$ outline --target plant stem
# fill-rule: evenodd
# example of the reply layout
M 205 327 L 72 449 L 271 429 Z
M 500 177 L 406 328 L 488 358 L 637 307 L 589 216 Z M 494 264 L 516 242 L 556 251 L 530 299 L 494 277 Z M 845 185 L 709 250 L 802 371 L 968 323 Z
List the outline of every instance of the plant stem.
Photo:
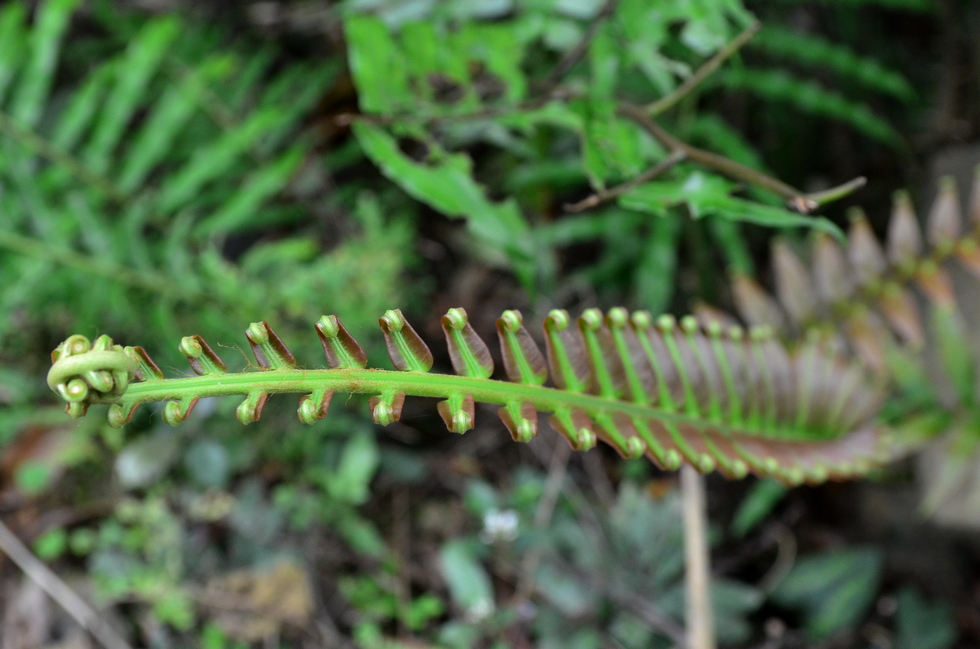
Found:
M 540 532 L 544 531 L 550 523 L 560 494 L 565 481 L 567 467 L 571 454 L 571 446 L 557 439 L 553 446 L 546 483 L 534 514 L 533 523 L 535 531 Z M 521 563 L 521 568 L 515 591 L 516 601 L 522 601 L 528 599 L 535 589 L 535 575 L 543 554 L 543 546 L 534 546 L 526 554 Z
M 373 369 L 343 369 L 303 370 L 295 369 L 219 374 L 144 381 L 129 384 L 123 397 L 112 399 L 107 402 L 143 403 L 213 396 L 245 395 L 257 391 L 272 393 L 310 393 L 319 390 L 350 394 L 378 394 L 391 390 L 403 392 L 409 396 L 446 398 L 453 394 L 469 394 L 478 402 L 502 405 L 514 401 L 529 401 L 539 410 L 551 412 L 564 408 L 581 408 L 589 412 L 614 410 L 642 418 L 651 417 L 679 424 L 700 424 L 699 419 L 682 413 L 672 413 L 655 407 L 583 393 L 574 393 L 553 388 L 480 378 L 445 374 Z M 78 370 L 67 364 L 60 371 L 67 376 Z M 62 363 L 74 360 L 68 357 Z
M 654 166 L 628 181 L 610 189 L 601 191 L 579 202 L 565 206 L 566 212 L 580 212 L 622 195 L 637 186 L 655 179 L 686 158 L 686 152 L 682 150 L 676 150 L 671 152 L 669 156 Z
M 804 196 L 803 192 L 777 179 L 752 168 L 721 156 L 687 144 L 669 133 L 648 115 L 648 111 L 644 108 L 631 103 L 621 103 L 618 108 L 618 113 L 634 122 L 649 133 L 662 145 L 670 151 L 683 151 L 688 159 L 733 178 L 755 185 L 772 192 L 787 200 L 796 199 Z
M 755 35 L 761 27 L 761 23 L 755 22 L 734 38 L 703 64 L 694 73 L 672 92 L 666 96 L 646 106 L 645 110 L 651 115 L 658 115 L 667 111 L 696 88 L 724 62 L 733 55 Z
M 711 152 L 689 145 L 669 133 L 650 117 L 646 108 L 633 104 L 625 102 L 619 104 L 617 111 L 619 115 L 631 120 L 649 133 L 663 146 L 671 152 L 682 151 L 687 159 L 737 180 L 760 187 L 781 197 L 793 209 L 805 215 L 825 203 L 841 198 L 861 187 L 866 183 L 863 177 L 856 178 L 841 185 L 815 194 L 809 195 L 773 177 L 747 166 Z
M 710 558 L 706 532 L 706 503 L 703 477 L 691 465 L 683 465 L 680 470 L 682 497 L 686 570 L 685 576 L 686 588 L 686 619 L 688 639 L 688 649 L 715 649 L 715 642 L 712 615 L 709 568 Z

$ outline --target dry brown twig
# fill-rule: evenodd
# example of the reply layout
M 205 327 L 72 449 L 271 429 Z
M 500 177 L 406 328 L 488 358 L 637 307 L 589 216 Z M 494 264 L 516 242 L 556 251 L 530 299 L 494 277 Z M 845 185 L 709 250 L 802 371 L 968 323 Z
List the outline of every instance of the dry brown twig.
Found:
M 681 492 L 684 527 L 686 601 L 686 616 L 688 645 L 688 649 L 715 649 L 715 641 L 711 607 L 709 566 L 710 560 L 706 530 L 707 524 L 704 479 L 691 465 L 683 465 L 681 469 Z
M 0 520 L 0 550 L 49 596 L 56 602 L 84 629 L 90 633 L 107 649 L 132 649 L 131 645 L 124 639 L 87 603 L 73 590 L 30 551 L 4 523 Z

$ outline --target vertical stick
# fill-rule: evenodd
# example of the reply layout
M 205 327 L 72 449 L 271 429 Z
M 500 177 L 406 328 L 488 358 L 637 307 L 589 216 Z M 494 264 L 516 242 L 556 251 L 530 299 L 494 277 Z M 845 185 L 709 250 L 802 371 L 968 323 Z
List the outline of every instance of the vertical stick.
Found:
M 686 621 L 688 637 L 688 649 L 715 649 L 715 643 L 711 605 L 709 567 L 710 559 L 706 531 L 706 503 L 703 477 L 690 465 L 686 464 L 681 467 L 681 482 L 686 570 Z

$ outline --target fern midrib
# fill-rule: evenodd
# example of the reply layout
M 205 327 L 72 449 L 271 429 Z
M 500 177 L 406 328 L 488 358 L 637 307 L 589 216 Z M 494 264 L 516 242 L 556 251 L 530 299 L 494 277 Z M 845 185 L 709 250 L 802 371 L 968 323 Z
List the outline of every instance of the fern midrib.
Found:
M 671 412 L 651 406 L 587 394 L 569 392 L 550 387 L 529 385 L 475 377 L 375 369 L 335 369 L 301 370 L 295 369 L 237 373 L 168 379 L 156 379 L 130 384 L 123 396 L 102 402 L 132 404 L 200 397 L 242 395 L 256 391 L 266 391 L 270 393 L 310 393 L 321 390 L 353 394 L 378 394 L 389 391 L 404 392 L 407 396 L 446 398 L 456 394 L 470 395 L 478 402 L 502 405 L 514 402 L 529 402 L 538 410 L 550 412 L 571 408 L 581 408 L 589 414 L 617 411 L 630 416 L 703 428 L 706 424 L 728 437 L 735 433 L 750 434 L 748 430 L 740 430 L 723 421 Z M 800 438 L 787 436 L 786 441 L 808 441 Z

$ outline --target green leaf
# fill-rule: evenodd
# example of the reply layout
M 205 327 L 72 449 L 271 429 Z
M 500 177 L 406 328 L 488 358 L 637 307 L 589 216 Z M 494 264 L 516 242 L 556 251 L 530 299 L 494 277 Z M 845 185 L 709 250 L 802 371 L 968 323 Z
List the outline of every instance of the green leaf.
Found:
M 52 484 L 54 477 L 51 467 L 38 461 L 29 460 L 16 467 L 14 475 L 14 482 L 17 488 L 29 495 L 38 494 L 46 489 Z
M 748 276 L 754 275 L 754 265 L 751 254 L 746 243 L 743 229 L 737 223 L 730 220 L 711 216 L 708 221 L 710 233 L 721 249 L 729 270 Z
M 8 2 L 0 10 L 0 64 L 0 106 L 2 106 L 5 94 L 15 76 L 17 71 L 26 52 L 27 30 L 26 22 L 27 14 L 26 7 L 20 2 Z
M 281 118 L 277 109 L 272 107 L 254 112 L 245 122 L 211 142 L 198 147 L 188 162 L 168 178 L 160 190 L 159 207 L 163 212 L 171 212 L 181 207 L 191 200 L 204 186 L 226 174 L 235 164 L 240 162 L 240 157 L 251 149 L 261 137 L 274 128 Z
M 403 612 L 403 619 L 406 626 L 413 630 L 418 631 L 424 628 L 432 618 L 440 617 L 445 611 L 445 606 L 442 600 L 432 593 L 424 593 L 412 601 L 407 611 Z
M 472 544 L 458 540 L 452 540 L 443 545 L 439 553 L 440 568 L 454 602 L 470 617 L 477 620 L 484 618 L 494 611 L 494 597 L 493 590 L 489 577 L 475 554 Z
M 12 117 L 22 125 L 28 127 L 35 127 L 39 122 L 53 82 L 57 62 L 64 35 L 71 17 L 80 0 L 48 0 L 40 5 L 30 37 L 30 60 L 21 77 L 11 108 Z M 16 19 L 16 15 L 12 13 L 7 15 Z
M 788 210 L 728 196 L 712 196 L 697 201 L 698 212 L 711 213 L 728 220 L 748 222 L 771 227 L 806 227 L 825 232 L 840 241 L 845 241 L 845 234 L 836 224 L 826 218 L 803 215 Z
M 169 48 L 180 32 L 180 22 L 174 17 L 165 17 L 149 21 L 130 43 L 124 56 L 114 68 L 116 75 L 115 83 L 100 114 L 91 140 L 86 148 L 83 158 L 97 173 L 103 173 L 109 166 L 111 153 L 119 142 L 134 113 L 144 97 L 148 83 L 157 70 Z
M 149 109 L 147 119 L 134 136 L 132 145 L 126 148 L 121 162 L 118 183 L 121 190 L 127 194 L 136 190 L 156 165 L 172 152 L 172 144 L 197 108 L 200 96 L 207 86 L 225 77 L 232 72 L 233 59 L 227 55 L 218 55 L 209 58 L 185 74 L 175 83 L 169 86 Z
M 847 124 L 862 134 L 897 149 L 902 149 L 905 145 L 902 136 L 884 119 L 874 114 L 868 106 L 854 101 L 836 91 L 821 86 L 815 82 L 801 80 L 782 70 L 733 69 L 729 68 L 718 71 L 708 83 L 715 83 L 729 90 L 747 90 L 769 101 L 786 103 L 803 112 L 822 117 L 828 117 Z
M 414 104 L 408 81 L 407 60 L 389 33 L 388 27 L 379 19 L 369 15 L 349 15 L 345 20 L 345 33 L 347 41 L 349 65 L 354 82 L 358 90 L 358 98 L 361 110 L 367 113 L 391 113 Z
M 47 531 L 34 541 L 33 546 L 34 551 L 37 556 L 44 561 L 51 561 L 57 559 L 65 553 L 68 545 L 68 539 L 67 534 L 64 529 L 58 528 Z
M 378 448 L 373 433 L 365 430 L 353 435 L 345 445 L 336 468 L 329 477 L 328 487 L 332 497 L 353 504 L 361 504 L 368 499 L 370 492 L 370 484 L 380 462 Z
M 488 72 L 500 78 L 506 86 L 504 100 L 510 103 L 515 103 L 526 99 L 528 83 L 521 66 L 525 55 L 525 42 L 520 38 L 514 25 L 504 24 L 491 24 L 468 22 L 463 24 L 458 35 L 459 43 L 466 53 L 464 60 L 483 62 Z
M 758 48 L 798 63 L 832 70 L 841 77 L 855 81 L 876 91 L 890 95 L 905 102 L 915 99 L 915 92 L 906 78 L 897 71 L 884 67 L 875 60 L 858 55 L 849 46 L 829 41 L 821 37 L 785 27 L 777 24 L 767 24 L 749 43 L 750 47 Z
M 255 224 L 255 217 L 269 200 L 285 188 L 301 165 L 307 153 L 307 147 L 303 145 L 296 145 L 268 164 L 254 171 L 246 177 L 239 191 L 233 194 L 231 198 L 197 226 L 197 231 L 205 235 L 226 234 Z
M 54 131 L 51 136 L 51 143 L 56 147 L 65 151 L 71 150 L 76 146 L 86 130 L 91 126 L 92 120 L 104 99 L 109 80 L 114 73 L 114 63 L 107 63 L 100 66 L 90 74 L 83 85 L 72 94 L 71 98 L 57 119 Z
M 668 306 L 674 290 L 677 261 L 677 245 L 682 229 L 680 219 L 672 216 L 660 216 L 654 218 L 650 233 L 644 245 L 642 256 L 633 276 L 636 303 L 653 313 L 664 312 Z
M 958 635 L 952 608 L 944 603 L 931 604 L 925 601 L 914 588 L 903 588 L 897 595 L 898 607 L 896 613 L 896 637 L 895 649 L 947 649 L 955 644 Z
M 728 194 L 736 188 L 735 184 L 720 176 L 695 170 L 683 180 L 673 181 L 654 181 L 637 186 L 619 198 L 619 204 L 624 207 L 658 215 L 664 215 L 669 207 L 680 204 L 686 204 L 695 219 L 712 213 L 720 218 L 735 221 L 744 221 L 774 227 L 808 227 L 827 232 L 841 241 L 845 238 L 842 230 L 832 222 L 824 218 L 801 215 L 787 210 L 733 197 Z
M 765 595 L 757 588 L 741 583 L 724 579 L 713 580 L 711 587 L 711 596 L 715 627 L 718 641 L 725 644 L 745 642 L 752 634 L 752 626 L 746 618 L 760 608 Z
M 878 588 L 882 565 L 881 555 L 874 549 L 858 549 L 833 552 L 801 559 L 771 596 L 773 601 L 779 605 L 803 610 L 805 620 L 805 629 L 809 637 L 815 640 L 827 637 L 860 621 L 872 603 Z
M 761 480 L 756 482 L 745 496 L 736 511 L 731 524 L 731 531 L 737 537 L 743 537 L 771 513 L 782 500 L 787 492 L 787 487 L 773 480 Z
M 617 117 L 615 113 L 615 103 L 610 100 L 596 100 L 577 103 L 576 108 L 581 111 L 585 126 L 582 145 L 584 166 L 593 187 L 600 189 L 605 188 L 608 181 L 618 181 L 634 177 L 644 170 L 645 161 L 640 145 L 643 136 L 635 124 Z
M 483 243 L 505 253 L 514 270 L 525 285 L 529 285 L 533 277 L 534 253 L 528 226 L 513 199 L 498 203 L 492 203 L 472 177 L 472 162 L 467 155 L 438 152 L 438 158 L 431 164 L 418 163 L 402 153 L 393 137 L 380 127 L 363 122 L 355 122 L 354 131 L 366 155 L 380 167 L 385 176 L 397 184 L 410 195 L 449 217 L 466 219 L 471 232 Z
M 588 52 L 591 71 L 591 82 L 589 86 L 589 95 L 596 99 L 611 100 L 614 96 L 619 64 L 619 51 L 607 23 L 600 28 L 591 41 Z

